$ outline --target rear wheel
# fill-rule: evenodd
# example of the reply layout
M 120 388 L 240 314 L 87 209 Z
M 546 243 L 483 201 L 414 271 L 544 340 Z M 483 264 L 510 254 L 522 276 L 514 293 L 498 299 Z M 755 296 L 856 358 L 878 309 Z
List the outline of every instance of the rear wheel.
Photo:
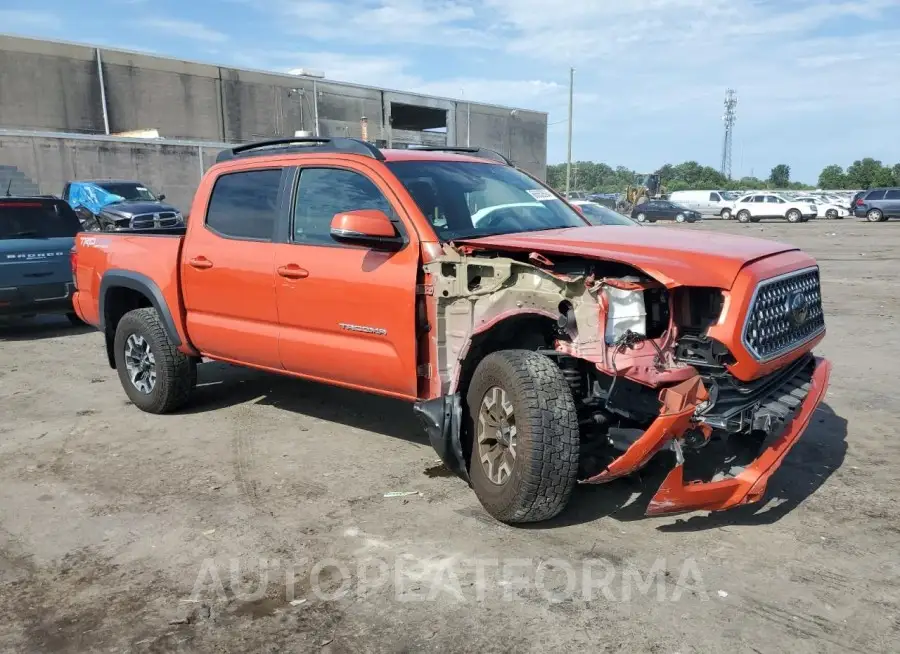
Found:
M 686 217 L 684 214 L 680 213 L 676 215 L 675 220 L 675 221 L 679 223 L 682 223 L 686 222 Z
M 178 351 L 169 339 L 157 312 L 152 308 L 142 308 L 127 313 L 118 323 L 114 343 L 114 351 L 116 366 L 123 388 L 134 405 L 146 412 L 157 414 L 172 412 L 186 404 L 196 384 L 197 375 L 196 364 L 194 359 Z
M 487 355 L 475 370 L 467 395 L 472 441 L 470 465 L 470 476 L 475 493 L 486 510 L 496 519 L 506 523 L 534 522 L 552 518 L 564 509 L 575 485 L 579 459 L 579 427 L 574 403 L 569 387 L 555 363 L 545 356 L 526 350 L 506 350 Z
M 732 217 L 732 213 L 730 209 L 723 209 L 720 215 L 723 220 L 730 220 Z
M 870 209 L 866 215 L 866 219 L 870 222 L 880 222 L 884 219 L 884 215 L 882 211 L 878 209 Z
M 638 213 L 636 217 L 636 220 L 641 223 L 647 222 L 647 218 L 646 214 L 642 213 Z
M 802 215 L 800 211 L 796 209 L 793 209 L 788 211 L 786 215 L 786 219 L 791 223 L 798 223 L 802 222 Z
M 737 220 L 741 223 L 747 223 L 751 222 L 751 213 L 747 210 L 740 210 L 737 215 Z

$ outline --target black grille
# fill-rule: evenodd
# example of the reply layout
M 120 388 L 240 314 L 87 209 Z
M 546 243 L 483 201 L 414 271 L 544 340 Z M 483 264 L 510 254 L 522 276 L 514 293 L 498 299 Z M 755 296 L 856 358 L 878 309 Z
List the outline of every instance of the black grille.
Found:
M 764 281 L 760 284 L 752 301 L 744 334 L 744 342 L 750 352 L 759 360 L 769 360 L 793 349 L 823 331 L 825 326 L 818 269 L 810 269 Z
M 159 227 L 173 227 L 178 225 L 177 216 L 175 212 L 163 212 L 156 214 L 150 213 L 137 215 L 132 218 L 132 227 L 136 229 L 147 229 Z

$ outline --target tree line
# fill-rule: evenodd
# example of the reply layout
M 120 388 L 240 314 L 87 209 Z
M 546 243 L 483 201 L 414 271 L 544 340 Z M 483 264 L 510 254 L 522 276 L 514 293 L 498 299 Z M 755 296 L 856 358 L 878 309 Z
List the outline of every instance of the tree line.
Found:
M 864 189 L 877 186 L 900 186 L 900 164 L 889 167 L 872 158 L 867 158 L 855 161 L 846 171 L 838 165 L 826 166 L 819 177 L 817 187 L 791 180 L 790 165 L 780 164 L 773 167 L 768 178 L 764 179 L 750 176 L 729 180 L 714 168 L 690 161 L 675 165 L 667 164 L 655 172 L 660 175 L 660 183 L 667 191 L 716 189 L 725 190 L 791 189 L 795 190 L 828 189 Z M 606 164 L 589 161 L 579 161 L 572 164 L 571 189 L 596 193 L 620 193 L 628 186 L 641 184 L 645 176 L 622 166 L 614 168 Z M 565 188 L 566 164 L 548 165 L 547 175 L 548 183 L 555 189 L 562 192 Z
M 900 186 L 900 162 L 891 167 L 885 165 L 879 160 L 871 158 L 865 158 L 856 161 L 845 170 L 840 165 L 829 165 L 823 169 L 818 179 L 819 188 L 838 189 L 866 189 L 874 187 L 893 186 Z

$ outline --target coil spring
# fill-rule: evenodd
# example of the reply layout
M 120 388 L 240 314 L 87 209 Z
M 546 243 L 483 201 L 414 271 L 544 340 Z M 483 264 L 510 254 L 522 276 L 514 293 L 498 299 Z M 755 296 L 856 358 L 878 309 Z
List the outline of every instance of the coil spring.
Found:
M 576 400 L 581 397 L 582 385 L 582 374 L 577 368 L 564 366 L 561 369 L 562 374 L 569 386 L 573 396 Z

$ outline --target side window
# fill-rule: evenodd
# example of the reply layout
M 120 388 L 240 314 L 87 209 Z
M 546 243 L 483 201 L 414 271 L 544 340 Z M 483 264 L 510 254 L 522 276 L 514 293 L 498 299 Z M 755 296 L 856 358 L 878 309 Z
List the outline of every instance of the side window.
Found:
M 885 190 L 876 190 L 878 191 L 873 191 L 869 193 L 866 197 L 866 201 L 877 200 L 881 200 L 885 198 Z
M 758 195 L 753 197 L 752 202 L 756 203 L 760 203 L 764 202 L 764 196 L 760 195 Z
M 331 223 L 335 215 L 342 212 L 370 209 L 382 211 L 394 220 L 396 215 L 386 198 L 371 180 L 357 172 L 334 168 L 307 168 L 301 170 L 299 185 L 294 210 L 292 230 L 293 241 L 299 243 L 336 245 L 330 234 Z
M 753 201 L 753 200 L 752 196 L 746 196 L 739 201 L 742 203 L 748 203 Z
M 718 202 L 722 200 L 722 199 L 718 193 L 712 192 L 709 197 L 709 201 Z
M 900 189 L 895 189 L 893 190 L 889 190 L 886 195 L 886 199 L 891 200 L 900 200 Z
M 206 224 L 210 229 L 223 236 L 236 239 L 259 240 L 272 240 L 278 212 L 279 192 L 282 173 L 282 169 L 268 169 L 225 174 L 218 178 L 213 189 L 206 215 Z

